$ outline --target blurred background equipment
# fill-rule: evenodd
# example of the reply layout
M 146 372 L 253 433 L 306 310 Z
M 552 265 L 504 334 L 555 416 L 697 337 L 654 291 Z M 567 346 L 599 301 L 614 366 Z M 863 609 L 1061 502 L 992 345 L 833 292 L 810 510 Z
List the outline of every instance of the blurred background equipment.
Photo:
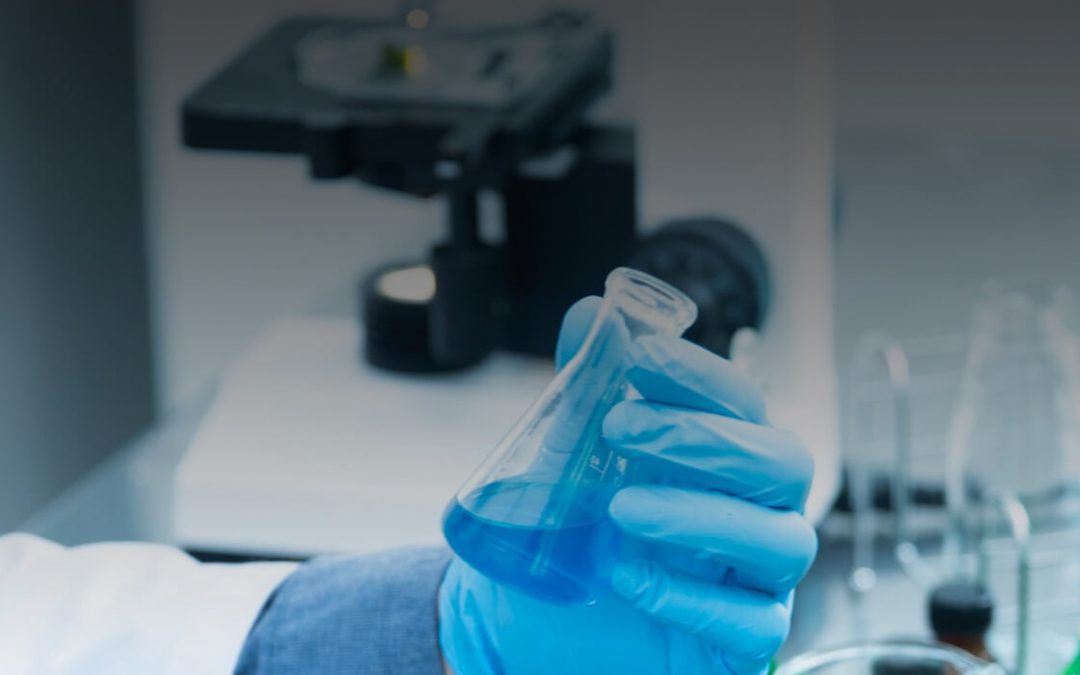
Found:
M 978 658 L 988 661 L 994 660 L 985 641 L 993 620 L 993 601 L 987 589 L 976 581 L 958 578 L 945 581 L 934 589 L 930 595 L 928 612 L 930 625 L 936 640 L 963 650 Z
M 183 138 L 190 147 L 304 155 L 313 179 L 353 177 L 375 186 L 419 197 L 439 196 L 445 206 L 446 235 L 420 264 L 429 266 L 434 283 L 430 297 L 399 299 L 385 293 L 381 277 L 398 269 L 381 270 L 363 288 L 365 356 L 373 365 L 400 371 L 449 370 L 475 364 L 496 348 L 544 356 L 551 355 L 562 313 L 575 300 L 600 288 L 608 271 L 628 260 L 630 253 L 663 276 L 692 289 L 710 316 L 695 328 L 694 337 L 725 355 L 735 330 L 762 327 L 768 281 L 764 259 L 753 241 L 733 225 L 700 220 L 696 226 L 665 229 L 664 234 L 637 243 L 637 153 L 631 128 L 587 123 L 586 116 L 612 83 L 613 47 L 610 31 L 588 14 L 556 10 L 519 24 L 455 27 L 432 19 L 430 7 L 407 6 L 400 21 L 293 19 L 276 26 L 183 103 Z M 483 223 L 480 201 L 484 192 L 497 194 L 501 212 Z
M 891 572 L 897 566 L 926 597 L 928 620 L 937 639 L 1003 664 L 1013 673 L 1062 673 L 1077 654 L 1076 632 L 1080 627 L 1080 449 L 1076 444 L 1080 407 L 1076 384 L 1078 345 L 1073 295 L 1065 286 L 1042 292 L 992 280 L 975 303 L 969 330 L 965 335 L 936 336 L 902 342 L 880 334 L 868 335 L 852 363 L 847 390 L 845 454 L 848 466 L 847 496 L 853 512 L 852 605 L 866 622 L 861 630 L 873 636 L 880 617 L 870 609 L 897 584 Z M 881 569 L 890 570 L 885 589 L 877 588 Z M 881 558 L 883 546 L 895 559 Z

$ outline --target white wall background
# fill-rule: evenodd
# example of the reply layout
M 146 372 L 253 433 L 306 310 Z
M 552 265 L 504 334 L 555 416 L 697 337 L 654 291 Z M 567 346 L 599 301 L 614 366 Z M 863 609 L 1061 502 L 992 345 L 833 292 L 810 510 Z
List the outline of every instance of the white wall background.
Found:
M 844 204 L 837 254 L 838 343 L 843 364 L 857 339 L 868 329 L 886 329 L 904 338 L 967 330 L 969 306 L 986 278 L 997 277 L 1035 285 L 1064 282 L 1080 289 L 1080 3 L 1051 0 L 1028 1 L 968 0 L 960 2 L 838 0 L 836 7 L 837 139 L 838 177 Z
M 1080 39 L 1080 4 L 1066 0 L 970 0 L 934 1 L 836 0 L 837 73 L 840 83 L 838 125 L 842 131 L 899 130 L 930 136 L 957 136 L 1030 146 L 1080 148 Z

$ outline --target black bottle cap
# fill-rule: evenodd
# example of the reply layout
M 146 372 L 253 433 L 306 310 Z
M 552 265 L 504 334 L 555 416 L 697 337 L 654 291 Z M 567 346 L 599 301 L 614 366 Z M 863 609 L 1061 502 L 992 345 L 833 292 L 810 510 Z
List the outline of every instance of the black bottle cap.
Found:
M 929 605 L 929 616 L 932 629 L 939 638 L 946 636 L 984 636 L 992 623 L 993 613 L 993 598 L 982 584 L 970 579 L 957 579 L 940 584 L 931 594 Z

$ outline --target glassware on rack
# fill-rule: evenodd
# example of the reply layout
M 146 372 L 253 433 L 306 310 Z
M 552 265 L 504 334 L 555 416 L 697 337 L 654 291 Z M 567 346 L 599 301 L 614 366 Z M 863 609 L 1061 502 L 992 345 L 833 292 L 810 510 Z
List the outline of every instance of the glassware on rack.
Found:
M 989 652 L 1018 675 L 1059 675 L 1076 654 L 1075 633 L 1080 613 L 1080 459 L 1080 312 L 1071 292 L 1062 287 L 1042 296 L 990 283 L 976 308 L 971 335 L 926 336 L 900 342 L 878 333 L 861 340 L 851 366 L 845 422 L 854 521 L 853 587 L 862 601 L 873 588 L 875 538 L 886 532 L 895 539 L 893 550 L 902 570 L 927 592 L 943 580 L 961 576 L 979 581 L 996 595 L 996 625 L 988 636 Z M 948 525 L 943 527 L 928 509 L 917 509 L 919 485 L 947 485 Z M 873 472 L 891 464 L 892 522 L 882 523 L 872 500 L 881 501 Z
M 1074 492 L 1080 492 L 1080 444 L 1080 307 L 1071 288 L 1059 285 L 1053 290 L 1048 308 L 1046 324 L 1048 333 L 1063 369 L 1064 381 L 1064 403 L 1067 413 L 1065 417 L 1067 446 L 1072 452 L 1067 454 L 1065 460 L 1065 471 Z
M 1071 296 L 1058 289 L 1047 303 L 1032 294 L 990 283 L 976 308 L 962 387 L 948 438 L 946 488 L 952 546 L 960 572 L 972 573 L 963 566 L 973 560 L 977 562 L 976 576 L 988 585 L 990 557 L 986 546 L 995 534 L 988 525 L 987 514 L 994 514 L 1003 523 L 1016 551 L 1016 634 L 1007 661 L 1019 675 L 1039 673 L 1035 665 L 1043 655 L 1031 645 L 1032 514 L 1052 515 L 1066 507 L 1076 484 L 1075 459 L 1079 452 L 1076 363 L 1077 356 Z
M 874 510 L 874 459 L 861 442 L 861 426 L 876 420 L 876 416 L 864 409 L 866 396 L 860 393 L 865 386 L 866 374 L 880 368 L 884 373 L 888 386 L 887 401 L 892 420 L 892 448 L 896 465 L 909 466 L 911 450 L 910 367 L 907 355 L 896 340 L 885 334 L 874 332 L 864 336 L 856 345 L 846 384 L 848 393 L 844 413 L 844 443 L 849 495 L 853 519 L 853 536 L 852 569 L 848 581 L 850 589 L 858 595 L 870 592 L 876 584 L 874 552 L 877 525 Z M 892 505 L 896 517 L 898 546 L 905 545 L 909 537 L 907 529 L 907 500 L 897 497 L 908 493 L 907 471 L 895 471 L 891 487 Z
M 1029 294 L 991 284 L 976 307 L 972 335 L 961 393 L 950 432 L 948 482 L 951 511 L 956 518 L 962 518 L 968 502 L 987 490 L 1003 490 L 1017 495 L 1026 503 L 1045 502 L 1061 495 L 1072 479 L 1067 468 L 1077 448 L 1073 433 L 1077 415 L 1068 380 L 1069 345 L 1062 330 L 1061 308 L 1054 303 L 1040 304 Z
M 448 543 L 466 563 L 496 581 L 556 604 L 588 604 L 603 592 L 620 543 L 618 533 L 607 514 L 608 505 L 616 490 L 630 477 L 631 463 L 606 447 L 601 438 L 601 424 L 609 409 L 628 396 L 625 352 L 638 337 L 659 334 L 678 336 L 696 319 L 697 308 L 686 295 L 650 275 L 620 267 L 608 276 L 604 299 L 582 347 L 464 485 L 446 510 L 442 527 Z

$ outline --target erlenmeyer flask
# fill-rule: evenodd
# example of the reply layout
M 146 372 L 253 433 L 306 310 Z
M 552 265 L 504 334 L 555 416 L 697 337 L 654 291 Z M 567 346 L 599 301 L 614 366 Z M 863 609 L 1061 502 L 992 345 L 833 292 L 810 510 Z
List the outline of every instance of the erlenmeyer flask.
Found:
M 976 307 L 970 352 L 950 439 L 950 489 L 961 504 L 972 489 L 976 495 L 992 489 L 1016 494 L 1026 501 L 1043 501 L 1059 494 L 1068 481 L 1067 461 L 1073 450 L 1072 418 L 1076 415 L 1070 404 L 1062 344 L 1053 329 L 1053 309 L 1037 302 L 1030 294 L 991 286 Z
M 607 515 L 609 501 L 628 476 L 627 460 L 608 450 L 601 438 L 602 420 L 611 407 L 628 396 L 625 353 L 633 339 L 652 334 L 680 335 L 696 318 L 697 308 L 687 296 L 651 275 L 620 267 L 608 275 L 603 302 L 585 340 L 575 357 L 559 372 L 537 400 L 464 485 L 446 510 L 442 527 L 447 540 L 459 557 L 489 578 L 539 598 L 558 604 L 588 604 L 602 592 L 619 544 L 617 531 Z

